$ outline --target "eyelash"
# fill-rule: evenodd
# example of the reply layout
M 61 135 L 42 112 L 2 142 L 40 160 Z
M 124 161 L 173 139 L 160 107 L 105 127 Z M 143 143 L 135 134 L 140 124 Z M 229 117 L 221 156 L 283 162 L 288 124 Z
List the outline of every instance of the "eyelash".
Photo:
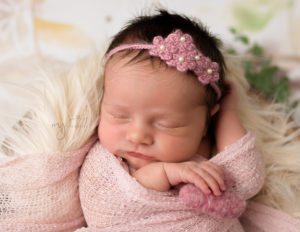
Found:
M 162 123 L 159 122 L 155 124 L 159 126 L 157 127 L 160 127 L 168 129 L 176 129 L 184 127 L 183 125 L 177 124 L 172 124 Z
M 111 118 L 118 120 L 124 120 L 129 119 L 126 115 L 122 114 L 112 113 L 108 113 Z
M 175 129 L 183 128 L 185 126 L 183 125 L 182 125 L 174 123 L 173 124 L 168 122 L 162 121 L 164 122 L 157 121 L 159 122 L 154 122 L 153 125 L 159 128 L 168 130 Z M 129 119 L 129 117 L 124 114 L 112 113 L 108 113 L 110 117 L 116 120 L 124 122 L 122 121 L 128 121 Z

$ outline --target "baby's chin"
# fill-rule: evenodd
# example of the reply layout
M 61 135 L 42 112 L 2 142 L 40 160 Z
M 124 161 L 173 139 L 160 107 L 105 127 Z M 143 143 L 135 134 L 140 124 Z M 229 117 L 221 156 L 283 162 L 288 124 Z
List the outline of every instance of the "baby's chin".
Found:
M 121 157 L 124 159 L 125 159 L 125 160 L 129 167 L 137 170 L 143 167 L 152 162 L 155 162 L 153 161 L 145 160 L 129 156 L 125 157 Z

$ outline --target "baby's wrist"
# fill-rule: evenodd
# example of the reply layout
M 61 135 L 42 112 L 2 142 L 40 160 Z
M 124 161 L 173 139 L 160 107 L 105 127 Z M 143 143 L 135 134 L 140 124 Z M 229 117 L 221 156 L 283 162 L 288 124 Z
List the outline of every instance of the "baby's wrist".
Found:
M 155 162 L 148 164 L 140 168 L 131 175 L 143 186 L 148 189 L 150 189 L 163 192 L 169 190 L 171 186 L 170 184 L 164 168 L 164 163 L 162 162 Z
M 224 117 L 224 115 L 229 118 L 233 117 L 231 118 L 237 117 L 237 113 L 236 108 L 227 108 L 225 109 L 221 109 L 219 113 L 220 118 L 221 117 Z

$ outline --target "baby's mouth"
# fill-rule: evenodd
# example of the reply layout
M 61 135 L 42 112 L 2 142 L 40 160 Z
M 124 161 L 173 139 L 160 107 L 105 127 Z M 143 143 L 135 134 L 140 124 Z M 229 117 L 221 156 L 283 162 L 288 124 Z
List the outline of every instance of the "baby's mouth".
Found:
M 131 151 L 126 151 L 125 153 L 130 156 L 141 159 L 148 160 L 153 160 L 154 158 L 150 156 L 147 156 L 143 154 Z
M 133 151 L 129 151 L 119 150 L 115 152 L 115 155 L 121 157 L 127 157 L 129 156 L 134 157 L 139 159 L 148 160 L 153 160 L 154 158 L 155 157 L 148 156 L 141 153 L 140 153 Z

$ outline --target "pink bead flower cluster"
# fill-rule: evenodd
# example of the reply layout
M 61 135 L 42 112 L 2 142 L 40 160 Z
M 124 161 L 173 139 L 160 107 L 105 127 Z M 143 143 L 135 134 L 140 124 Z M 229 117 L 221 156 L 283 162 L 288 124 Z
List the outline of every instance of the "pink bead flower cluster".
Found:
M 220 99 L 221 95 L 221 91 L 216 82 L 219 80 L 219 67 L 218 63 L 212 61 L 207 57 L 202 54 L 197 48 L 193 42 L 192 37 L 188 34 L 183 34 L 181 30 L 177 29 L 176 31 L 170 34 L 164 39 L 160 36 L 154 36 L 152 44 L 145 44 L 141 43 L 133 44 L 124 44 L 116 47 L 109 52 L 106 57 L 105 62 L 106 62 L 116 53 L 128 49 L 145 49 L 149 50 L 149 54 L 153 56 L 159 57 L 161 60 L 165 61 L 168 66 L 175 67 L 178 71 L 183 72 L 189 70 L 194 72 L 200 82 L 205 85 L 210 84 L 215 91 L 217 95 L 217 99 Z
M 181 30 L 177 29 L 174 33 L 169 34 L 164 40 L 161 36 L 154 37 L 153 41 L 153 45 L 151 49 L 149 49 L 149 55 L 156 56 L 163 60 L 170 66 L 175 67 L 179 71 L 184 72 L 190 70 L 194 72 L 197 76 L 199 80 L 202 84 L 207 84 L 215 82 L 219 80 L 218 65 L 216 62 L 212 62 L 209 58 L 204 56 L 196 47 L 191 36 L 188 34 L 183 34 Z

